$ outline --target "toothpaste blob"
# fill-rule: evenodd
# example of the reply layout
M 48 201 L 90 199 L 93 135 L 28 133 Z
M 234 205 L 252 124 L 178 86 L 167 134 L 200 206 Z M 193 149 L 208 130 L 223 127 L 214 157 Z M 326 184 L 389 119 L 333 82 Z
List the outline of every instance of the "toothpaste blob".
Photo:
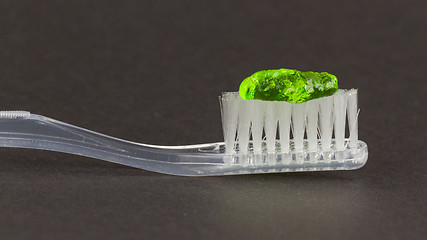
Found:
M 263 70 L 255 73 L 243 80 L 240 86 L 239 91 L 240 96 L 245 100 L 252 100 L 256 99 L 270 101 L 285 101 L 293 103 L 302 103 L 313 99 L 333 95 L 338 89 L 338 82 L 337 77 L 326 72 L 319 73 L 310 71 L 306 72 L 290 69 L 283 69 L 269 70 Z

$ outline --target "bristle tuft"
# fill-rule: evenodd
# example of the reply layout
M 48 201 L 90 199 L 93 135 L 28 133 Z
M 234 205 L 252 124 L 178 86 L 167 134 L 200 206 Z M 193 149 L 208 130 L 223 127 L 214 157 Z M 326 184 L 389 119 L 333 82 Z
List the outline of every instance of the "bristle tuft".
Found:
M 321 161 L 330 162 L 334 156 L 330 154 L 335 151 L 341 151 L 349 147 L 357 147 L 358 143 L 357 120 L 358 111 L 357 106 L 357 89 L 340 90 L 332 96 L 324 97 L 303 103 L 295 103 L 272 101 L 250 100 L 243 100 L 238 93 L 223 93 L 220 98 L 223 126 L 225 146 L 226 153 L 233 154 L 254 154 L 250 161 L 254 163 L 262 163 L 274 164 L 276 160 L 282 163 L 294 162 L 301 165 L 305 161 Z M 350 136 L 346 139 L 345 134 L 347 119 Z M 258 154 L 269 154 L 266 158 L 257 158 Z M 278 154 L 282 157 L 275 159 L 271 154 Z M 290 137 L 291 129 L 293 138 Z
M 253 152 L 256 153 L 261 153 L 262 151 L 262 140 L 264 123 L 265 113 L 265 102 L 263 101 L 258 100 L 254 100 L 249 102 L 250 107 L 247 111 L 250 116 L 251 124 L 251 131 L 253 142 Z
M 278 113 L 278 109 L 281 105 L 277 102 L 272 102 L 272 104 L 265 103 L 265 107 L 266 105 L 265 114 L 265 122 L 264 126 L 266 141 L 266 148 L 268 153 L 272 153 L 276 152 L 276 135 L 277 131 Z
M 338 151 L 342 151 L 344 150 L 345 138 L 345 127 L 346 119 L 347 99 L 347 95 L 345 90 L 340 90 L 335 94 L 334 95 L 334 108 L 333 112 L 334 118 L 334 130 L 335 142 L 335 146 Z
M 358 120 L 357 122 L 358 114 L 357 91 L 357 89 L 352 89 L 348 91 L 348 104 L 347 109 L 348 117 L 349 135 L 349 139 L 350 147 L 357 147 L 358 137 Z
M 322 149 L 325 151 L 329 151 L 331 148 L 332 141 L 333 123 L 333 96 L 328 96 L 330 97 L 324 97 L 319 99 L 320 104 L 319 107 L 319 117 L 321 145 Z
M 316 151 L 318 147 L 318 140 L 317 136 L 318 130 L 318 125 L 319 105 L 319 99 L 315 99 L 307 102 L 306 108 L 307 118 L 306 129 L 307 135 L 308 149 L 311 151 Z
M 298 104 L 294 104 L 292 108 L 292 130 L 294 146 L 294 150 L 297 152 L 302 152 L 304 149 L 304 141 L 303 143 L 304 137 L 305 125 L 306 107 L 306 103 L 300 103 Z
M 238 122 L 238 113 L 240 101 L 240 97 L 238 93 L 232 92 L 226 92 L 228 93 L 223 93 L 220 99 L 222 122 L 224 138 L 226 153 L 230 153 L 234 152 L 235 144 L 235 140 Z
M 278 112 L 279 137 L 280 147 L 280 153 L 288 153 L 290 149 L 290 130 L 291 122 L 292 106 L 293 104 L 286 102 L 279 102 L 278 105 L 279 105 Z

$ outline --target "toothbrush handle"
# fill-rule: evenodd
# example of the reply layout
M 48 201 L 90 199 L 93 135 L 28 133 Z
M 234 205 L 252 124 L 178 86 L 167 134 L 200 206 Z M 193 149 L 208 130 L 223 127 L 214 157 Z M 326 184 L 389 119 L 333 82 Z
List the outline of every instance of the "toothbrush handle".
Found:
M 39 115 L 33 114 L 26 112 L 8 112 L 2 111 L 0 114 L 0 147 L 11 147 L 37 149 L 47 150 L 67 153 L 95 158 L 151 171 L 177 175 L 203 175 L 200 170 L 194 170 L 200 165 L 224 165 L 223 154 L 218 154 L 221 143 L 204 144 L 184 146 L 159 146 L 137 143 L 119 139 L 78 127 Z

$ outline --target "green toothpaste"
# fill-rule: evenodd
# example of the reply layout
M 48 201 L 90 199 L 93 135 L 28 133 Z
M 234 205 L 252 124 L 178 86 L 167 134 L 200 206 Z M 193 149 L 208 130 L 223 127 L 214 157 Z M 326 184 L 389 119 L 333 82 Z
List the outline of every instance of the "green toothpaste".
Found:
M 245 100 L 252 100 L 256 99 L 270 101 L 285 101 L 293 103 L 301 103 L 318 98 L 333 95 L 338 89 L 338 82 L 337 77 L 326 72 L 311 72 L 313 71 L 302 72 L 297 70 L 281 68 L 283 69 L 269 70 L 263 70 L 255 73 L 243 80 L 240 86 L 239 91 L 240 96 Z

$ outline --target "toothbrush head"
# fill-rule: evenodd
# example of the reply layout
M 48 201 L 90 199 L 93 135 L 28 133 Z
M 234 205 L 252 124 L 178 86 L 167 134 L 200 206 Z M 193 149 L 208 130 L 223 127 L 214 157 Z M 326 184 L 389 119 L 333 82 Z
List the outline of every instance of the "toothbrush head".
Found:
M 358 115 L 357 102 L 357 89 L 339 90 L 333 95 L 311 100 L 303 103 L 293 103 L 282 101 L 245 100 L 236 92 L 223 93 L 220 98 L 224 137 L 225 153 L 231 156 L 229 160 L 230 164 L 243 164 L 253 168 L 269 166 L 281 166 L 286 168 L 290 171 L 304 171 L 342 169 L 354 169 L 362 167 L 366 163 L 368 154 L 366 144 L 358 139 L 357 119 Z M 345 136 L 347 126 L 349 135 Z

